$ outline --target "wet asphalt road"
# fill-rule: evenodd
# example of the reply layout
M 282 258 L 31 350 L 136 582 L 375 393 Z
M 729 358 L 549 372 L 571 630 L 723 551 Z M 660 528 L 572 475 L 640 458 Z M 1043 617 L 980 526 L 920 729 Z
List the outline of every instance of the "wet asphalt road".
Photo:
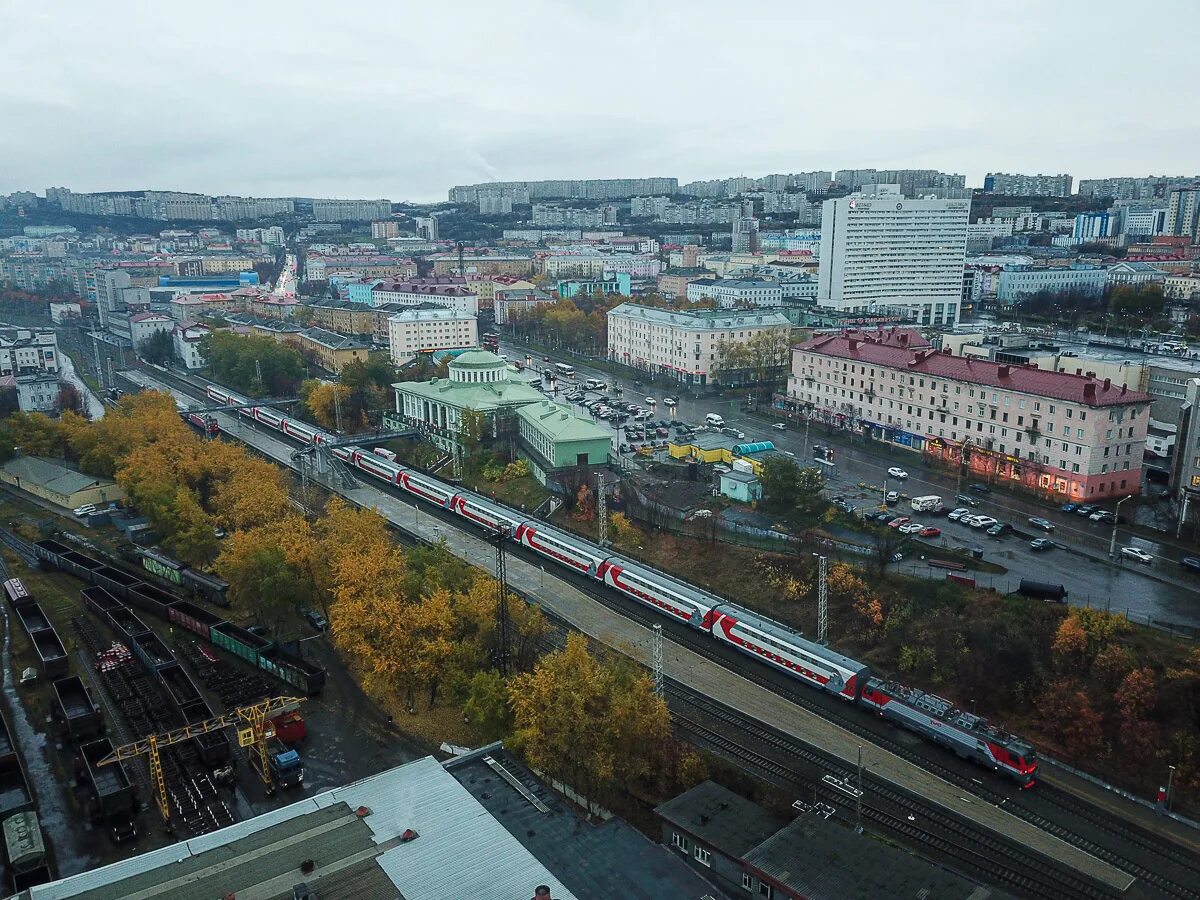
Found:
M 934 543 L 946 547 L 983 547 L 986 559 L 1007 568 L 1006 575 L 980 575 L 977 583 L 1004 591 L 1015 590 L 1022 578 L 1065 584 L 1071 604 L 1125 612 L 1136 622 L 1200 628 L 1200 578 L 1178 568 L 1180 551 L 1128 533 L 1118 525 L 1115 560 L 1109 562 L 1107 554 L 1113 526 L 1093 522 L 1031 498 L 995 491 L 979 497 L 977 512 L 990 515 L 1032 535 L 1045 536 L 1025 522 L 1031 515 L 1046 518 L 1057 526 L 1050 537 L 1064 547 L 1035 554 L 1027 539 L 1013 535 L 997 538 L 936 516 L 926 518 L 944 532 Z M 779 431 L 760 416 L 742 409 L 742 400 L 695 398 L 675 388 L 645 381 L 635 388 L 632 378 L 618 377 L 563 353 L 534 352 L 505 342 L 500 348 L 513 362 L 531 357 L 535 368 L 545 368 L 544 357 L 576 367 L 578 385 L 593 376 L 608 382 L 610 397 L 616 384 L 624 390 L 620 398 L 651 409 L 656 419 L 703 424 L 706 413 L 719 413 L 728 425 L 742 430 L 747 441 L 771 440 L 779 450 L 794 454 L 799 462 L 810 458 L 813 443 L 834 446 L 836 471 L 829 480 L 829 495 L 843 494 L 857 506 L 876 506 L 881 495 L 870 488 L 883 488 L 888 466 L 899 466 L 909 473 L 907 480 L 888 479 L 887 487 L 915 496 L 934 494 L 942 496 L 949 510 L 960 483 L 950 474 L 926 469 L 918 453 L 858 438 L 852 443 L 840 432 L 831 433 L 815 422 L 806 434 L 803 425 Z M 1138 546 L 1156 556 L 1149 566 L 1120 556 L 1120 546 Z M 944 572 L 928 569 L 911 558 L 899 564 L 902 570 L 943 579 Z M 558 400 L 564 400 L 572 385 L 559 380 Z M 614 450 L 622 442 L 620 430 L 614 429 Z M 667 395 L 678 401 L 673 409 L 662 402 Z M 656 406 L 650 407 L 645 398 L 654 397 Z M 911 512 L 897 505 L 897 515 Z

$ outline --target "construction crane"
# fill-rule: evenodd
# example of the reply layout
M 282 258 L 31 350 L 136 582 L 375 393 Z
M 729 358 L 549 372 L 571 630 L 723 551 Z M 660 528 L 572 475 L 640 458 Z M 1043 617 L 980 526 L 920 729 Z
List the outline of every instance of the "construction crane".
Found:
M 156 801 L 165 822 L 170 825 L 171 810 L 160 758 L 160 749 L 232 726 L 237 726 L 238 746 L 251 749 L 248 755 L 252 765 L 270 792 L 272 779 L 266 742 L 274 735 L 274 729 L 269 720 L 281 714 L 297 709 L 303 698 L 289 697 L 275 697 L 236 709 L 224 715 L 155 735 L 121 746 L 98 762 L 99 767 L 148 755 L 152 784 Z

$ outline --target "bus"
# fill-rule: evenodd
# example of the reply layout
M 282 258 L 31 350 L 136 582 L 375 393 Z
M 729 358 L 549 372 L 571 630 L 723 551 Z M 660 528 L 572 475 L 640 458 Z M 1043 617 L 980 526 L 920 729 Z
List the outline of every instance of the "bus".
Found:
M 573 379 L 576 374 L 574 367 L 568 365 L 563 363 L 555 363 L 554 368 L 555 374 L 561 377 L 569 378 Z
M 483 349 L 493 352 L 497 352 L 499 347 L 499 334 L 490 332 L 483 335 L 481 341 L 481 345 Z

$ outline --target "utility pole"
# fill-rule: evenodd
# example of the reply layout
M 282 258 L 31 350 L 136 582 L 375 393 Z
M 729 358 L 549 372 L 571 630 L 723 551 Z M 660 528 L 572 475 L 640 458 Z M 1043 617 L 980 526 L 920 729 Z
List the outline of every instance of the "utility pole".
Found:
M 606 499 L 603 474 L 597 474 L 597 492 L 598 522 L 598 541 L 602 546 L 607 543 L 607 512 Z
M 1121 504 L 1132 498 L 1132 494 L 1119 500 L 1116 504 L 1108 554 L 1110 561 L 1114 559 L 1118 522 L 1119 524 L 1119 512 Z
M 111 356 L 106 357 L 108 373 L 108 381 L 110 388 L 115 387 L 116 386 L 113 368 L 113 360 Z
M 663 633 L 661 624 L 654 624 L 653 629 L 653 637 L 652 658 L 655 695 L 661 698 L 664 694 L 663 646 Z
M 818 595 L 818 643 L 825 645 L 829 642 L 827 633 L 828 625 L 827 617 L 828 611 L 827 560 L 826 556 L 815 554 L 818 559 L 819 570 Z
M 501 676 L 506 679 L 509 674 L 510 634 L 510 623 L 507 604 L 507 595 L 508 591 L 506 561 L 506 546 L 508 538 L 508 528 L 502 527 L 497 530 L 495 537 L 497 551 L 496 574 L 498 594 L 497 611 L 497 641 L 496 664 Z
M 103 374 L 98 343 L 98 333 L 94 330 L 91 334 L 93 341 L 93 345 L 95 360 L 95 369 L 97 381 L 100 382 L 102 391 L 104 387 L 103 380 Z
M 857 790 L 856 803 L 856 833 L 862 833 L 862 805 L 863 783 L 862 745 L 858 745 L 857 754 L 857 782 L 856 786 Z
M 259 384 L 262 389 L 265 390 L 265 386 L 263 383 L 261 368 L 261 360 L 255 360 L 256 377 Z
M 340 384 L 334 384 L 333 389 L 333 395 L 335 410 L 335 430 L 339 433 L 341 433 L 340 401 Z

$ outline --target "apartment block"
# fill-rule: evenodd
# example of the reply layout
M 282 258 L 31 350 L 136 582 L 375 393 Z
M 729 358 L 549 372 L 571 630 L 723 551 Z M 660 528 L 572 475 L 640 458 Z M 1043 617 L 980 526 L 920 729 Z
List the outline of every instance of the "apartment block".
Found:
M 972 472 L 1075 501 L 1116 498 L 1140 492 L 1142 457 L 1149 421 L 1150 395 L 1104 379 L 958 356 L 932 349 L 916 330 L 895 328 L 820 335 L 794 349 L 785 405 L 804 410 L 831 424 L 914 450 L 958 467 L 965 459 Z
M 373 306 L 392 303 L 408 306 L 413 306 L 431 302 L 474 316 L 478 315 L 479 303 L 477 295 L 471 291 L 463 278 L 455 276 L 419 278 L 404 281 L 384 281 L 372 288 Z
M 608 357 L 613 361 L 656 374 L 668 375 L 682 382 L 702 385 L 710 382 L 721 355 L 720 345 L 724 343 L 743 343 L 762 333 L 774 334 L 785 340 L 790 334 L 791 323 L 783 313 L 764 309 L 747 312 L 735 312 L 719 310 L 699 310 L 683 312 L 652 308 L 626 303 L 616 307 L 608 312 Z
M 398 366 L 407 363 L 419 353 L 478 346 L 478 329 L 476 317 L 432 304 L 427 304 L 397 312 L 388 319 L 389 329 L 388 344 L 392 363 Z
M 1073 177 L 1067 174 L 1049 175 L 1039 174 L 1035 175 L 996 173 L 988 173 L 984 181 L 984 191 L 999 195 L 1062 197 L 1071 196 Z

